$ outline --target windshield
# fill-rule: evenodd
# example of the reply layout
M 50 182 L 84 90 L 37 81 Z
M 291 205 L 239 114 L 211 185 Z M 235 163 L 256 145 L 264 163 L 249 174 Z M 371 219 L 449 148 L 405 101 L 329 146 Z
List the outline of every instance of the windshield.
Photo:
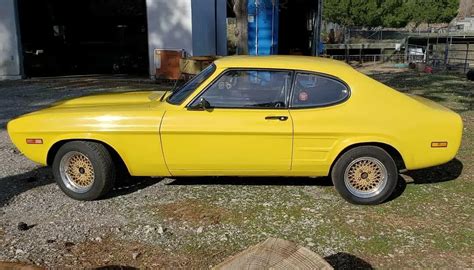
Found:
M 204 70 L 200 73 L 181 87 L 173 92 L 167 100 L 169 103 L 177 105 L 181 104 L 189 95 L 207 79 L 213 74 L 216 69 L 215 65 L 213 64 L 204 69 Z

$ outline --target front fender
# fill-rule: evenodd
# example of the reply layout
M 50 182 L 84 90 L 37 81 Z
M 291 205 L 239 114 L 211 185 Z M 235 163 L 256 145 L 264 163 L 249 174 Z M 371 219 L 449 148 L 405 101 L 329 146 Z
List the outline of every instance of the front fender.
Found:
M 122 159 L 131 175 L 136 176 L 171 176 L 166 166 L 161 149 L 161 144 L 159 134 L 153 133 L 130 134 L 124 133 L 117 133 L 112 135 L 108 134 L 92 133 L 84 133 L 82 134 L 65 134 L 57 136 L 53 139 L 54 143 L 50 145 L 49 150 L 55 144 L 62 141 L 79 140 L 94 140 L 105 144 L 115 150 Z
M 48 162 L 48 154 L 54 146 L 65 141 L 82 140 L 89 140 L 103 143 L 115 150 L 122 159 L 131 175 L 136 176 L 168 176 L 170 175 L 162 155 L 160 138 L 158 133 L 131 133 L 119 132 L 111 134 L 97 133 L 67 133 L 61 134 L 43 133 L 37 132 L 33 133 L 27 132 L 9 132 L 12 141 L 25 156 L 35 162 L 46 166 Z M 26 138 L 41 138 L 44 144 L 26 144 Z

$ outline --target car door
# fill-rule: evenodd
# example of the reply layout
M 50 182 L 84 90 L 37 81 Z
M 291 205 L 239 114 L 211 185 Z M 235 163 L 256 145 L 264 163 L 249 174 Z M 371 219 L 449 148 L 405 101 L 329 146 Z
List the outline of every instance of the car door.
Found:
M 166 111 L 160 130 L 163 146 L 163 153 L 168 167 L 172 175 L 275 175 L 290 171 L 291 164 L 293 125 L 288 109 L 289 92 L 292 82 L 293 72 L 283 70 L 243 70 L 232 69 L 223 72 L 207 87 L 188 104 L 179 109 Z M 203 101 L 207 103 L 206 109 L 199 106 Z
M 292 169 L 295 174 L 304 175 L 311 175 L 318 176 L 327 174 L 331 165 L 331 161 L 330 157 L 334 155 L 333 151 L 336 145 L 343 140 L 353 135 L 354 127 L 358 123 L 346 121 L 349 115 L 355 113 L 347 107 L 345 102 L 350 96 L 350 90 L 346 83 L 337 78 L 322 74 L 298 72 L 295 76 L 291 97 L 290 106 L 290 111 L 294 125 L 294 136 Z

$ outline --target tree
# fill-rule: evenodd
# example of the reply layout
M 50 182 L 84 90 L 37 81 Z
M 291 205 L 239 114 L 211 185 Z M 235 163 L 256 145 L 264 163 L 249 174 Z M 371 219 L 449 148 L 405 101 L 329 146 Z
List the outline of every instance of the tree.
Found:
M 324 0 L 323 16 L 326 20 L 346 26 L 354 24 L 351 16 L 349 16 L 351 5 L 351 0 Z
M 380 14 L 380 0 L 324 0 L 323 16 L 326 20 L 346 26 L 377 26 L 381 25 Z
M 460 6 L 460 1 L 458 0 L 444 0 L 438 2 L 439 7 L 437 8 L 440 10 L 437 21 L 440 22 L 451 22 L 457 15 L 460 10 L 459 8 Z M 472 7 L 472 0 L 471 1 L 471 9 Z
M 463 18 L 468 17 L 474 14 L 474 1 L 472 0 L 460 0 L 459 7 L 459 12 L 458 17 Z
M 381 26 L 381 19 L 379 5 L 379 0 L 351 0 L 350 3 L 349 13 L 351 17 L 351 21 L 356 25 L 369 26 Z
M 248 54 L 248 17 L 247 0 L 232 0 L 233 10 L 236 16 L 236 21 L 237 29 L 235 33 L 238 40 L 237 46 L 239 54 Z
M 436 0 L 422 0 L 424 1 L 416 0 L 409 0 L 405 2 L 405 10 L 410 13 L 411 21 L 418 25 L 424 22 L 427 23 L 431 23 L 438 22 L 439 12 L 439 6 Z
M 373 27 L 377 26 L 396 27 L 405 27 L 410 21 L 417 24 L 424 23 L 434 23 L 449 22 L 456 16 L 459 0 L 364 0 L 324 0 L 324 16 L 325 20 L 337 23 L 346 26 L 362 26 Z M 461 0 L 469 2 L 472 9 L 472 0 Z M 464 5 L 469 7 L 469 3 Z
M 410 15 L 404 4 L 405 0 L 386 0 L 381 3 L 380 10 L 379 14 L 380 14 L 382 26 L 389 27 L 403 27 L 407 25 L 410 21 Z

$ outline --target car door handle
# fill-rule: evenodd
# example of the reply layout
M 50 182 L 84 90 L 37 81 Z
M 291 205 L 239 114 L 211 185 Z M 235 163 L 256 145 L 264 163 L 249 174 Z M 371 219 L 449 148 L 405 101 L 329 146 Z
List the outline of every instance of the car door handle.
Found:
M 284 121 L 288 120 L 288 116 L 268 116 L 264 118 L 267 120 L 275 120 Z

